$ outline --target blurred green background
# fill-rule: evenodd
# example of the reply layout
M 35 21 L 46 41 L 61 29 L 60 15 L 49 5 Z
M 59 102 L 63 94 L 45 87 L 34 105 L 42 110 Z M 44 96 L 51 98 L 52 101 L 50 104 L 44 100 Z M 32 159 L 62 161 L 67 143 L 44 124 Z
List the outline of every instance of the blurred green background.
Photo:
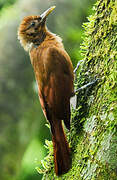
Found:
M 47 23 L 49 28 L 52 32 L 57 34 L 62 37 L 65 48 L 69 54 L 72 60 L 74 67 L 81 58 L 80 49 L 80 43 L 82 42 L 83 32 L 82 23 L 87 21 L 87 17 L 92 13 L 92 6 L 95 2 L 95 0 L 71 0 L 73 1 L 67 0 L 0 0 L 0 180 L 37 180 L 41 179 L 41 175 L 39 175 L 35 169 L 35 167 L 40 165 L 41 158 L 42 160 L 47 153 L 44 147 L 45 139 L 51 139 L 49 129 L 45 126 L 46 122 L 39 104 L 38 96 L 37 91 L 37 87 L 35 81 L 33 70 L 29 58 L 28 53 L 24 52 L 24 50 L 17 39 L 17 33 L 18 27 L 23 17 L 27 15 L 36 15 L 40 14 L 49 7 L 56 4 L 56 9 L 49 17 Z

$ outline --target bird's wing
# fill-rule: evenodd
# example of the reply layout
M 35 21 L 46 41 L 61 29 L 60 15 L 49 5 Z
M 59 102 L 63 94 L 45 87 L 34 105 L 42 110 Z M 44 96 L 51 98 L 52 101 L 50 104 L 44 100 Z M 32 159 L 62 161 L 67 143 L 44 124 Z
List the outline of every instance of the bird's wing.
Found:
M 69 129 L 70 127 L 70 98 L 73 92 L 73 69 L 70 58 L 69 57 L 65 51 L 54 48 L 49 48 L 46 53 L 46 56 L 42 57 L 44 59 L 43 62 L 44 69 L 45 75 L 45 83 L 43 84 L 43 88 L 39 88 L 40 100 L 41 104 L 46 115 L 48 120 L 50 120 L 52 115 L 54 115 L 57 119 L 64 120 L 64 122 L 67 128 Z

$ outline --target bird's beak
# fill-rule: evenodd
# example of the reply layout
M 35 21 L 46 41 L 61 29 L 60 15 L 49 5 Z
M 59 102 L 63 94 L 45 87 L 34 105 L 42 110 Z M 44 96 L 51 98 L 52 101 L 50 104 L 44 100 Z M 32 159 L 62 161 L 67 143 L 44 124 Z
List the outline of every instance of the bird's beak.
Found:
M 54 10 L 56 6 L 53 6 L 51 7 L 45 11 L 45 12 L 40 15 L 40 16 L 42 19 L 42 21 L 46 19 L 49 14 Z

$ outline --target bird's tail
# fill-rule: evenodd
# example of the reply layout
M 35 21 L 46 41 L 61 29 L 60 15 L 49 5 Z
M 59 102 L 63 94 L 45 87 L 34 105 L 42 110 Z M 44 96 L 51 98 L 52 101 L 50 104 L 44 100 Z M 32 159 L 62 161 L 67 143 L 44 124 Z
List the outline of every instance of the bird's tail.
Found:
M 62 125 L 62 121 L 60 120 L 55 120 L 54 118 L 54 125 L 52 125 L 52 137 L 54 152 L 54 157 L 55 171 L 56 175 L 60 175 L 66 173 L 70 168 L 71 162 L 70 153 L 70 149 L 65 136 Z

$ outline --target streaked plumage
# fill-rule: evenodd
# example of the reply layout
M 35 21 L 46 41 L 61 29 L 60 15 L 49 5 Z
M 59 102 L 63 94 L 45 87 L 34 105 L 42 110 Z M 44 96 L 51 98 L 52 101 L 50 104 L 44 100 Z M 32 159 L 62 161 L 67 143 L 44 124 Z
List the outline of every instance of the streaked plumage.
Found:
M 63 46 L 61 38 L 50 32 L 48 30 L 45 24 L 46 18 L 50 12 L 55 8 L 53 6 L 40 16 L 31 16 L 25 17 L 20 25 L 18 32 L 18 37 L 22 45 L 26 51 L 29 51 L 31 62 L 34 69 L 36 81 L 37 81 L 40 101 L 44 114 L 51 126 L 52 138 L 54 149 L 54 153 L 55 171 L 57 175 L 63 174 L 69 170 L 70 166 L 70 151 L 69 146 L 65 137 L 62 125 L 62 119 L 69 130 L 70 128 L 70 98 L 74 92 L 73 85 L 74 76 L 73 75 L 73 67 L 69 56 L 65 50 Z

